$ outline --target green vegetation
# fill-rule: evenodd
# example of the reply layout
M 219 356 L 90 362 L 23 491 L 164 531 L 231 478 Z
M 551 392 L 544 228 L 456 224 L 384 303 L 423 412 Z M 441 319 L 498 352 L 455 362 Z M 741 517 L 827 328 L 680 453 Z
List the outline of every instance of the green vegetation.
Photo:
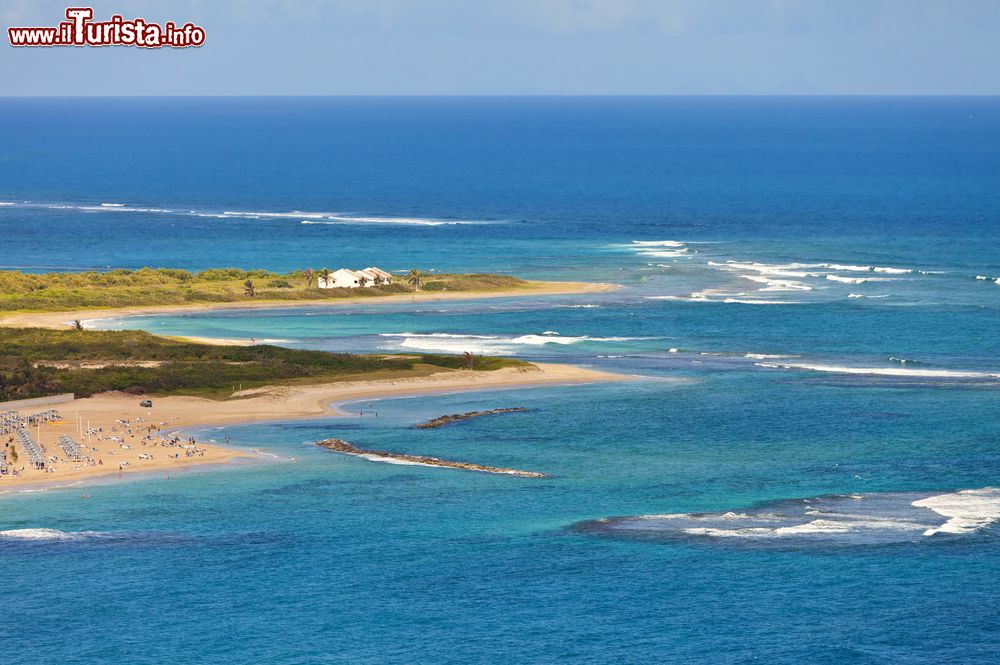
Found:
M 423 275 L 421 271 L 416 268 L 412 268 L 407 275 L 406 281 L 412 286 L 415 291 L 419 291 L 423 283 Z
M 470 367 L 468 357 L 439 355 L 359 355 L 290 349 L 267 345 L 245 347 L 209 345 L 158 337 L 141 331 L 104 331 L 56 330 L 29 328 L 0 328 L 0 400 L 20 399 L 70 391 L 81 397 L 112 390 L 126 391 L 135 394 L 182 394 L 221 398 L 231 395 L 235 386 L 245 389 L 269 385 L 328 382 L 364 378 L 402 378 Z M 487 371 L 514 366 L 530 366 L 522 361 L 504 358 L 476 358 L 471 365 L 476 371 Z
M 393 284 L 353 289 L 318 289 L 317 276 L 329 276 L 327 269 L 315 274 L 311 269 L 282 274 L 262 270 L 216 269 L 193 273 L 184 270 L 144 268 L 136 271 L 118 270 L 103 272 L 56 273 L 33 274 L 16 271 L 0 271 L 0 312 L 29 311 L 66 311 L 89 308 L 109 308 L 248 301 L 338 299 L 363 296 L 382 296 L 410 292 L 418 289 L 428 291 L 488 291 L 523 287 L 529 283 L 514 277 L 484 274 L 427 274 L 415 269 L 407 276 L 400 276 Z
M 524 287 L 530 283 L 515 277 L 492 274 L 466 274 L 430 275 L 423 273 L 418 276 L 419 290 L 424 291 L 479 291 L 500 290 Z

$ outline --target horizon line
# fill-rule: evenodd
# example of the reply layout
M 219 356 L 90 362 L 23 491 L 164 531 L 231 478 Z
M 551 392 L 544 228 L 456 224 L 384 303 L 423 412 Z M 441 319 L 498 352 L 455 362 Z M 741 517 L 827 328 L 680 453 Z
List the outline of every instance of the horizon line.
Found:
M 220 99 L 225 98 L 313 98 L 317 99 L 328 98 L 995 98 L 1000 97 L 999 93 L 336 93 L 330 94 L 296 93 L 204 94 L 198 93 L 176 94 L 105 94 L 101 95 L 9 94 L 0 95 L 0 99 L 110 99 L 147 98 L 151 99 L 192 98 Z

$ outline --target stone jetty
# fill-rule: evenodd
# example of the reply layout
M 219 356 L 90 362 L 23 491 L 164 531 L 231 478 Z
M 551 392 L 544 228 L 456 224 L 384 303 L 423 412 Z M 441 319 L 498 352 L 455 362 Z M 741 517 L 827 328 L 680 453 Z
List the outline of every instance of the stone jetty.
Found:
M 334 452 L 361 457 L 374 461 L 398 462 L 458 469 L 488 473 L 509 475 L 532 478 L 546 478 L 548 474 L 509 468 L 486 466 L 472 463 L 452 461 L 426 456 L 404 454 L 362 449 L 339 439 L 326 439 L 315 444 Z
M 525 407 L 516 407 L 514 408 L 502 408 L 484 411 L 476 411 L 459 414 L 445 415 L 426 422 L 415 425 L 416 428 L 426 429 L 437 428 L 456 422 L 485 416 L 526 411 Z

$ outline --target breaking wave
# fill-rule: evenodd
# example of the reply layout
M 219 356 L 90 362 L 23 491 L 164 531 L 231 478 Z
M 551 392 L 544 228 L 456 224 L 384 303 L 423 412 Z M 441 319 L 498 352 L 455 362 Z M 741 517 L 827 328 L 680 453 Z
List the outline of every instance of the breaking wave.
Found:
M 659 241 L 632 241 L 632 245 L 643 247 L 681 247 L 685 246 L 685 243 L 681 241 L 667 240 L 661 240 Z
M 602 535 L 662 540 L 697 539 L 744 543 L 750 545 L 870 545 L 925 541 L 932 538 L 965 536 L 988 528 L 1000 519 L 1000 488 L 987 487 L 939 494 L 908 492 L 841 495 L 771 502 L 752 510 L 699 513 L 656 514 L 595 520 L 577 525 L 576 530 Z
M 314 212 L 294 210 L 286 212 L 274 211 L 217 211 L 205 209 L 190 209 L 170 208 L 107 202 L 97 204 L 10 202 L 5 202 L 0 205 L 12 207 L 73 211 L 87 213 L 103 212 L 160 214 L 165 215 L 225 219 L 280 219 L 299 220 L 301 224 L 391 224 L 428 226 L 486 224 L 491 222 L 476 220 L 459 220 L 440 218 L 364 215 L 358 215 L 340 212 Z
M 514 336 L 488 335 L 468 335 L 445 333 L 382 333 L 379 337 L 402 339 L 394 344 L 398 347 L 417 350 L 459 353 L 469 352 L 485 355 L 499 355 L 517 352 L 518 347 L 540 347 L 549 345 L 562 346 L 584 343 L 602 343 L 662 339 L 653 337 L 612 337 L 564 336 L 551 330 L 540 334 L 530 334 Z
M 789 277 L 818 277 L 819 273 L 805 272 L 800 269 L 808 266 L 804 264 L 771 264 L 755 262 L 743 262 L 730 260 L 723 263 L 712 261 L 707 262 L 709 266 L 723 271 L 736 272 L 749 271 L 758 273 L 762 275 L 767 275 Z
M 766 305 L 785 305 L 808 304 L 801 301 L 790 301 L 768 300 L 757 299 L 737 298 L 726 298 L 721 301 L 726 304 Z
M 63 541 L 70 540 L 83 540 L 89 538 L 98 538 L 107 534 L 104 532 L 90 531 L 74 532 L 67 532 L 56 529 L 46 528 L 25 528 L 0 531 L 0 539 L 17 540 Z
M 486 223 L 464 220 L 446 220 L 423 218 L 389 217 L 373 217 L 357 216 L 329 215 L 322 221 L 303 220 L 299 223 L 306 225 L 328 225 L 351 224 L 397 224 L 427 226 L 458 225 L 481 224 Z
M 21 550 L 25 548 L 52 548 L 75 547 L 87 548 L 102 547 L 137 547 L 146 548 L 158 546 L 189 546 L 206 543 L 224 545 L 269 542 L 280 538 L 272 534 L 257 532 L 246 532 L 224 533 L 207 536 L 197 536 L 179 532 L 161 531 L 95 531 L 91 530 L 67 531 L 51 528 L 38 527 L 14 529 L 0 531 L 0 552 L 7 550 Z
M 915 269 L 867 265 L 856 265 L 832 263 L 812 263 L 794 262 L 775 264 L 729 260 L 723 263 L 711 261 L 708 265 L 719 269 L 733 271 L 743 271 L 748 270 L 766 274 L 800 277 L 818 277 L 830 272 L 865 272 L 902 275 L 912 273 Z
M 830 281 L 849 284 L 862 284 L 872 282 L 880 282 L 893 281 L 893 278 L 865 277 L 846 277 L 838 275 L 829 274 L 824 277 Z
M 788 305 L 809 304 L 804 301 L 778 300 L 771 300 L 759 298 L 737 297 L 731 296 L 711 297 L 718 294 L 695 293 L 688 296 L 645 296 L 644 299 L 651 300 L 660 300 L 705 303 L 728 304 L 763 305 Z
M 801 262 L 771 263 L 748 261 L 728 260 L 724 262 L 708 261 L 707 266 L 721 272 L 736 273 L 739 278 L 764 285 L 751 294 L 741 293 L 729 293 L 731 303 L 757 300 L 751 304 L 770 304 L 773 300 L 757 298 L 753 294 L 766 294 L 786 292 L 805 292 L 832 288 L 829 282 L 856 285 L 872 282 L 884 282 L 900 279 L 883 275 L 901 275 L 913 272 L 911 268 L 903 268 L 832 263 L 805 263 Z M 863 276 L 857 273 L 870 273 Z M 852 293 L 850 297 L 858 297 Z
M 924 532 L 923 536 L 932 536 L 939 533 L 966 534 L 988 527 L 1000 517 L 1000 490 L 993 488 L 963 490 L 955 493 L 930 496 L 913 502 L 913 506 L 927 508 L 948 519 L 945 523 Z
M 677 258 L 679 257 L 690 258 L 690 249 L 685 242 L 673 240 L 659 240 L 657 241 L 633 241 L 627 247 L 641 256 L 660 258 Z
M 39 528 L 12 529 L 0 531 L 0 548 L 31 544 L 44 545 L 79 544 L 102 545 L 159 545 L 186 544 L 194 541 L 191 537 L 176 533 L 160 532 L 96 531 L 91 530 L 77 531 L 63 531 L 56 528 Z
M 869 367 L 830 365 L 806 363 L 756 363 L 757 366 L 773 369 L 802 370 L 820 372 L 854 375 L 862 375 L 919 378 L 962 379 L 1000 379 L 1000 373 L 995 373 L 967 370 L 937 369 L 914 369 L 899 367 Z
M 757 290 L 762 292 L 773 291 L 809 291 L 813 288 L 799 281 L 783 279 L 775 279 L 759 275 L 742 275 L 743 278 L 757 283 L 765 284 L 766 286 Z
M 229 219 L 233 218 L 248 219 L 299 219 L 302 225 L 376 224 L 390 224 L 430 226 L 481 224 L 486 222 L 466 220 L 454 220 L 430 218 L 350 215 L 340 213 L 320 212 L 309 212 L 293 211 L 289 212 L 231 211 L 225 211 L 218 217 Z

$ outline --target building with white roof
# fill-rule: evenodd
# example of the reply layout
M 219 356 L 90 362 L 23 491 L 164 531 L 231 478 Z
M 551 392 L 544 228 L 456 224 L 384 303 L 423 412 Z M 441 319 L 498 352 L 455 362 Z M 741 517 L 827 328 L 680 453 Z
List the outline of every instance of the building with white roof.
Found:
M 318 278 L 317 286 L 322 289 L 339 288 L 356 288 L 376 285 L 376 283 L 387 285 L 392 283 L 392 274 L 375 267 L 371 267 L 356 271 L 344 268 L 331 272 L 327 280 L 321 274 Z

